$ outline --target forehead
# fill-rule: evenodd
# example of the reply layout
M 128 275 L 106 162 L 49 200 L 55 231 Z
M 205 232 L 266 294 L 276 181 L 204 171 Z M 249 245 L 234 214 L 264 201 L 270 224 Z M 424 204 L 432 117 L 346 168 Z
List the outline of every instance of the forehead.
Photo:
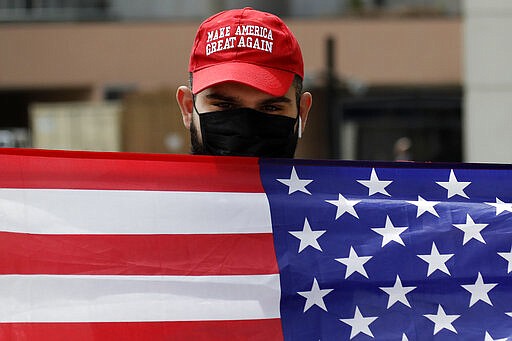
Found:
M 231 97 L 239 99 L 239 100 L 255 102 L 264 101 L 271 99 L 279 98 L 274 96 L 252 87 L 246 85 L 241 83 L 233 82 L 226 82 L 209 87 L 198 94 L 206 96 L 213 94 L 217 94 Z M 283 97 L 291 99 L 295 99 L 295 90 L 293 84 L 287 92 Z

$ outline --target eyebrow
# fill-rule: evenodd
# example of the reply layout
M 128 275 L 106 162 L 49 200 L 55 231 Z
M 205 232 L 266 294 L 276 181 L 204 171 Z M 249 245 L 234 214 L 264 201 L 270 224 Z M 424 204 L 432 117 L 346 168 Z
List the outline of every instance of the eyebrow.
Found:
M 292 100 L 286 97 L 282 96 L 280 97 L 273 97 L 265 100 L 261 102 L 262 105 L 266 105 L 278 103 L 291 103 L 292 101 Z
M 218 93 L 210 93 L 206 95 L 206 99 L 219 100 L 230 102 L 238 102 L 239 100 L 239 98 L 231 96 L 225 95 Z
M 236 103 L 240 102 L 240 98 L 236 97 L 213 92 L 213 93 L 208 94 L 207 93 L 206 98 L 213 100 L 218 100 Z M 262 105 L 266 105 L 278 103 L 290 103 L 293 101 L 292 100 L 284 96 L 279 96 L 281 97 L 272 97 L 264 100 L 257 104 Z

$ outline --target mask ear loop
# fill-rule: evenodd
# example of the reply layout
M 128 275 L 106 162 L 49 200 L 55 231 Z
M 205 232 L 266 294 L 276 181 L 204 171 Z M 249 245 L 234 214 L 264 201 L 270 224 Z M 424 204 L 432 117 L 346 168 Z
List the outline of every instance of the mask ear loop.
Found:
M 300 114 L 298 116 L 298 138 L 300 139 L 302 136 L 302 120 Z

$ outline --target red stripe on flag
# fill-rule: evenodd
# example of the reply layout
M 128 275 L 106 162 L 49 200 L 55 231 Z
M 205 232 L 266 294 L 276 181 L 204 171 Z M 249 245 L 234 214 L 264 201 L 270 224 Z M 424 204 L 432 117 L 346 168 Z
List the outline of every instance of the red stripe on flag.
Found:
M 83 189 L 193 191 L 228 192 L 264 192 L 260 179 L 258 159 L 249 157 L 223 157 L 180 155 L 68 151 L 57 151 L 26 149 L 2 149 L 0 153 L 0 188 L 50 188 Z
M 231 234 L 167 235 L 52 235 L 0 232 L 0 274 L 84 274 L 107 275 L 191 275 L 195 276 L 210 275 L 261 275 L 279 273 L 275 254 L 272 234 Z
M 260 341 L 274 341 L 283 340 L 280 319 L 268 319 L 264 320 L 216 321 L 158 322 L 96 323 L 0 323 L 0 340 L 33 341 L 88 341 L 93 340 L 104 341 L 132 341 L 149 340 L 153 341 L 166 340 L 178 341 L 182 340 L 207 341 L 243 340 Z

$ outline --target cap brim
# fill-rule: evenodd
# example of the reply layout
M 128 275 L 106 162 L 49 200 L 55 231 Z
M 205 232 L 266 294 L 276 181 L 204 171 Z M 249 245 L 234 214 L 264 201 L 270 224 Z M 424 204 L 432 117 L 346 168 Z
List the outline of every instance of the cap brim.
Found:
M 193 86 L 192 91 L 196 94 L 211 86 L 227 82 L 238 82 L 252 87 L 276 97 L 283 96 L 287 93 L 294 79 L 294 74 L 291 72 L 270 68 L 248 63 L 236 62 L 229 62 L 215 65 L 193 72 Z

